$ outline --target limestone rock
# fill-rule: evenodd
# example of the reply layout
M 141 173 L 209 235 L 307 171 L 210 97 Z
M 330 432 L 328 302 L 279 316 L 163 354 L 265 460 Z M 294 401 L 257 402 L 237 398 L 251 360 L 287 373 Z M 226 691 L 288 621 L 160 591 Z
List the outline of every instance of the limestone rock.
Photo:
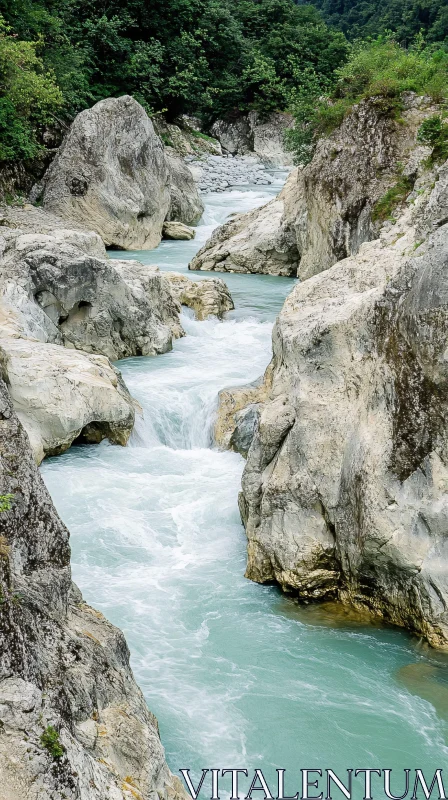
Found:
M 296 285 L 281 311 L 273 332 L 273 360 L 264 383 L 265 398 L 260 407 L 243 477 L 240 507 L 248 538 L 248 577 L 261 582 L 274 580 L 306 601 L 337 597 L 424 636 L 432 645 L 448 648 L 448 560 L 446 550 L 448 507 L 448 426 L 446 341 L 448 334 L 448 223 L 436 228 L 422 245 L 415 238 L 415 226 L 441 206 L 438 198 L 445 195 L 448 172 L 444 167 L 428 200 L 429 188 L 416 196 L 396 223 L 384 225 L 380 238 L 360 245 L 357 254 L 343 260 L 322 273 Z
M 322 271 L 341 259 L 357 253 L 362 243 L 376 238 L 381 224 L 373 220 L 372 213 L 376 203 L 400 179 L 400 167 L 409 180 L 411 189 L 421 164 L 427 156 L 427 150 L 418 146 L 416 140 L 418 129 L 424 118 L 435 111 L 427 100 L 410 95 L 404 98 L 405 108 L 399 123 L 379 109 L 374 99 L 364 101 L 354 107 L 337 130 L 328 138 L 320 140 L 311 163 L 296 173 L 296 186 L 285 202 L 285 224 L 295 232 L 300 261 L 298 275 L 303 279 Z
M 75 439 L 79 438 L 86 442 L 99 442 L 106 437 L 115 444 L 126 445 L 134 424 L 135 410 L 133 402 L 121 378 L 121 374 L 104 356 L 90 355 L 56 345 L 24 339 L 0 338 L 0 344 L 11 397 L 18 416 L 29 437 L 36 462 L 40 463 L 45 456 L 59 454 L 67 450 Z
M 241 435 L 238 431 L 239 421 L 244 420 L 243 424 L 246 430 L 244 435 L 247 441 L 248 432 L 255 433 L 255 426 L 247 425 L 244 414 L 245 410 L 249 408 L 257 408 L 257 418 L 260 405 L 268 396 L 270 371 L 269 367 L 264 380 L 259 379 L 250 384 L 221 390 L 219 394 L 217 415 L 214 427 L 214 440 L 217 445 L 224 448 L 236 449 L 240 452 L 237 442 Z
M 157 268 L 143 265 L 136 261 L 111 261 L 92 257 L 71 243 L 70 239 L 62 240 L 56 236 L 32 233 L 24 234 L 19 230 L 2 228 L 0 238 L 0 250 L 4 251 L 0 264 L 1 287 L 0 293 L 11 307 L 18 306 L 21 292 L 22 329 L 32 325 L 24 335 L 86 351 L 104 355 L 113 360 L 133 355 L 153 355 L 171 349 L 173 336 L 182 334 L 177 310 Z
M 15 415 L 4 383 L 0 381 L 0 479 L 2 495 L 12 496 L 9 509 L 2 512 L 0 522 L 0 726 L 0 780 L 2 800 L 63 800 L 128 800 L 133 797 L 181 800 L 186 797 L 179 780 L 169 773 L 158 732 L 157 721 L 148 709 L 129 667 L 129 652 L 122 633 L 83 601 L 81 594 L 71 581 L 68 532 L 59 518 L 33 461 L 27 437 Z M 57 758 L 45 747 L 42 736 L 51 725 L 65 751 Z
M 229 291 L 224 281 L 218 278 L 213 278 L 196 281 L 180 273 L 164 273 L 164 277 L 169 283 L 170 289 L 177 302 L 194 310 L 196 319 L 205 320 L 208 316 L 213 315 L 221 319 L 226 312 L 235 308 Z
M 296 275 L 298 263 L 298 254 L 295 239 L 290 230 L 281 226 L 284 208 L 283 201 L 284 189 L 279 196 L 264 206 L 244 214 L 239 214 L 215 230 L 210 238 L 194 257 L 189 265 L 189 269 L 194 270 L 239 272 L 244 273 L 260 273 L 284 276 Z
M 100 258 L 106 258 L 106 252 L 104 244 L 100 236 L 96 233 L 80 225 L 72 224 L 67 229 L 67 222 L 59 217 L 41 208 L 26 203 L 24 207 L 4 206 L 0 208 L 0 235 L 2 226 L 11 229 L 19 229 L 24 233 L 48 235 L 54 237 L 56 242 L 72 244 L 87 254 Z
M 187 225 L 181 222 L 167 221 L 169 222 L 164 222 L 162 233 L 164 239 L 183 240 L 192 240 L 195 236 L 195 231 Z
M 170 206 L 170 175 L 162 144 L 142 106 L 131 97 L 125 96 L 118 98 L 109 98 L 80 113 L 75 119 L 63 143 L 44 178 L 43 201 L 44 208 L 68 221 L 80 224 L 97 232 L 106 245 L 122 249 L 148 249 L 156 247 L 161 239 L 162 225 Z
M 195 225 L 199 222 L 204 210 L 204 206 L 197 189 L 193 174 L 182 158 L 175 153 L 171 148 L 167 148 L 166 153 L 166 157 L 170 172 L 170 204 L 167 216 L 167 221 L 175 221 L 189 225 Z

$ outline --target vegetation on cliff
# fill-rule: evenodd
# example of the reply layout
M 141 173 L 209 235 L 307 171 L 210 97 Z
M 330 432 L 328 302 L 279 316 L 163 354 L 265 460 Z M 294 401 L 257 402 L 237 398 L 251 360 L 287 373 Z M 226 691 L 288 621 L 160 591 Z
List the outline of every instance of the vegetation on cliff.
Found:
M 448 50 L 441 46 L 426 44 L 420 34 L 416 36 L 412 45 L 406 49 L 397 42 L 391 33 L 365 42 L 355 42 L 351 47 L 348 59 L 343 65 L 335 70 L 331 82 L 322 81 L 315 73 L 310 74 L 308 84 L 301 87 L 293 94 L 291 103 L 296 119 L 296 128 L 288 132 L 289 144 L 298 162 L 307 163 L 312 156 L 315 143 L 320 136 L 329 134 L 340 125 L 345 116 L 355 104 L 369 97 L 384 114 L 399 116 L 404 92 L 413 92 L 431 97 L 435 102 L 443 104 L 448 100 Z

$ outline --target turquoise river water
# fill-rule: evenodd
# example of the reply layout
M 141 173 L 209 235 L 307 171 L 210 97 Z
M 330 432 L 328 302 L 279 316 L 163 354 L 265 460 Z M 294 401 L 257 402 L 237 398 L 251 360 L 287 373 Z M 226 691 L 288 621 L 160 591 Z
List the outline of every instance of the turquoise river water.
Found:
M 333 768 L 343 780 L 348 768 L 394 768 L 392 791 L 399 796 L 404 790 L 403 768 L 420 768 L 429 773 L 444 765 L 447 756 L 448 684 L 446 661 L 397 629 L 373 626 L 335 607 L 302 607 L 272 586 L 259 586 L 245 579 L 245 535 L 238 515 L 237 498 L 244 461 L 239 455 L 212 447 L 211 430 L 219 389 L 257 379 L 270 360 L 272 323 L 294 281 L 266 276 L 224 275 L 237 307 L 225 320 L 195 321 L 188 312 L 182 317 L 187 336 L 176 342 L 172 352 L 155 358 L 131 358 L 119 363 L 128 387 L 145 411 L 126 449 L 109 445 L 73 447 L 68 453 L 43 463 L 42 474 L 61 515 L 71 532 L 73 576 L 87 599 L 123 630 L 130 646 L 132 667 L 152 711 L 157 715 L 171 771 L 189 767 L 196 780 L 204 768 L 262 768 L 275 796 L 275 768 L 286 768 L 286 793 L 293 794 L 299 787 L 299 768 Z M 206 211 L 193 242 L 163 242 L 156 251 L 113 255 L 158 264 L 162 270 L 186 271 L 191 256 L 229 213 L 256 207 L 279 190 L 280 176 L 272 187 L 255 187 L 208 196 Z M 222 778 L 222 797 L 229 796 L 230 778 Z M 207 274 L 189 273 L 193 279 L 207 280 Z M 206 782 L 203 797 L 211 796 Z

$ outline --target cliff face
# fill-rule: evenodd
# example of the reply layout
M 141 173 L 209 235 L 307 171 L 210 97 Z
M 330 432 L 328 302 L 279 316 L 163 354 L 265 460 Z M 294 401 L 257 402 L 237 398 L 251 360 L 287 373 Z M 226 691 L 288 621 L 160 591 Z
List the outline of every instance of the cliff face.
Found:
M 155 717 L 149 712 L 129 666 L 129 654 L 123 635 L 100 614 L 83 602 L 81 594 L 71 581 L 68 533 L 58 516 L 32 459 L 28 439 L 16 417 L 4 382 L 0 380 L 0 475 L 1 497 L 0 526 L 0 797 L 4 800 L 60 800 L 64 798 L 88 800 L 118 800 L 153 797 L 179 799 L 184 796 L 180 782 L 170 774 L 166 764 Z
M 254 110 L 246 114 L 238 114 L 226 119 L 216 120 L 211 129 L 212 134 L 219 140 L 224 151 L 233 155 L 242 155 L 254 152 L 265 164 L 278 167 L 292 165 L 292 155 L 284 146 L 284 132 L 293 125 L 293 119 L 290 114 L 279 112 L 274 112 L 265 117 Z
M 247 577 L 261 582 L 274 580 L 306 602 L 336 597 L 419 633 L 435 646 L 448 647 L 448 424 L 446 347 L 448 325 L 448 164 L 432 171 L 421 170 L 397 221 L 385 223 L 377 239 L 356 245 L 357 252 L 296 286 L 286 301 L 273 332 L 273 359 L 262 386 L 252 391 L 247 410 L 241 407 L 241 390 L 225 393 L 218 423 L 221 437 L 243 452 L 250 442 L 239 503 L 248 538 Z M 222 425 L 229 428 L 223 438 Z
M 345 257 L 356 254 L 363 242 L 375 240 L 382 222 L 375 219 L 375 205 L 400 179 L 410 192 L 417 176 L 419 163 L 429 155 L 430 149 L 418 145 L 416 139 L 419 126 L 426 117 L 435 112 L 428 99 L 410 94 L 403 96 L 403 109 L 399 120 L 384 112 L 374 99 L 364 101 L 356 106 L 332 135 L 319 141 L 313 160 L 303 169 L 297 171 L 295 181 L 285 200 L 285 211 L 281 226 L 294 232 L 300 259 L 297 276 L 305 279 L 326 269 Z

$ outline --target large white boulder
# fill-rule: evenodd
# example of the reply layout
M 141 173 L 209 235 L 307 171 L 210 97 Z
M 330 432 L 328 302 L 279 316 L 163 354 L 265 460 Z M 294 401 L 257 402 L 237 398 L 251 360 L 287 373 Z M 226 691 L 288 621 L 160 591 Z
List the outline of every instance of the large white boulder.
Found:
M 126 445 L 134 424 L 135 410 L 133 402 L 119 374 L 106 357 L 86 354 L 57 345 L 16 338 L 0 338 L 0 345 L 10 393 L 15 410 L 29 437 L 35 459 L 39 464 L 45 456 L 63 453 L 78 437 L 87 442 L 98 442 L 105 438 L 117 444 Z
M 136 261 L 115 261 L 93 257 L 74 244 L 72 237 L 61 240 L 58 236 L 33 233 L 23 233 L 17 229 L 2 229 L 0 248 L 3 252 L 0 264 L 0 293 L 11 307 L 22 311 L 22 329 L 42 340 L 63 344 L 68 347 L 104 355 L 113 360 L 134 355 L 154 355 L 171 349 L 173 336 L 182 334 L 177 307 L 157 267 L 145 266 Z
M 109 98 L 78 114 L 44 178 L 43 201 L 44 208 L 60 216 L 65 220 L 79 224 L 98 233 L 106 245 L 122 249 L 148 249 L 156 247 L 161 239 L 162 225 L 170 206 L 170 171 L 165 156 L 163 144 L 155 132 L 151 121 L 142 106 L 129 95 L 118 98 Z
M 379 239 L 361 244 L 357 253 L 294 287 L 279 316 L 273 332 L 273 359 L 261 390 L 256 391 L 257 410 L 242 425 L 244 450 L 252 424 L 252 438 L 243 477 L 240 507 L 248 539 L 247 577 L 261 582 L 274 580 L 306 602 L 336 598 L 418 633 L 435 646 L 448 648 L 448 425 L 446 344 L 448 336 L 448 225 L 439 217 L 447 196 L 448 168 L 422 177 L 414 195 L 397 222 L 384 225 Z M 221 417 L 228 425 L 232 418 L 238 436 L 241 388 L 232 405 L 227 396 Z M 431 213 L 442 223 L 437 228 L 430 224 Z M 424 242 L 419 238 L 424 227 L 431 232 Z
M 194 311 L 196 319 L 203 320 L 210 316 L 216 316 L 221 319 L 226 312 L 234 308 L 233 301 L 227 286 L 221 278 L 210 278 L 196 281 L 181 273 L 164 273 L 164 278 L 169 284 L 173 297 L 182 305 L 189 307 Z

